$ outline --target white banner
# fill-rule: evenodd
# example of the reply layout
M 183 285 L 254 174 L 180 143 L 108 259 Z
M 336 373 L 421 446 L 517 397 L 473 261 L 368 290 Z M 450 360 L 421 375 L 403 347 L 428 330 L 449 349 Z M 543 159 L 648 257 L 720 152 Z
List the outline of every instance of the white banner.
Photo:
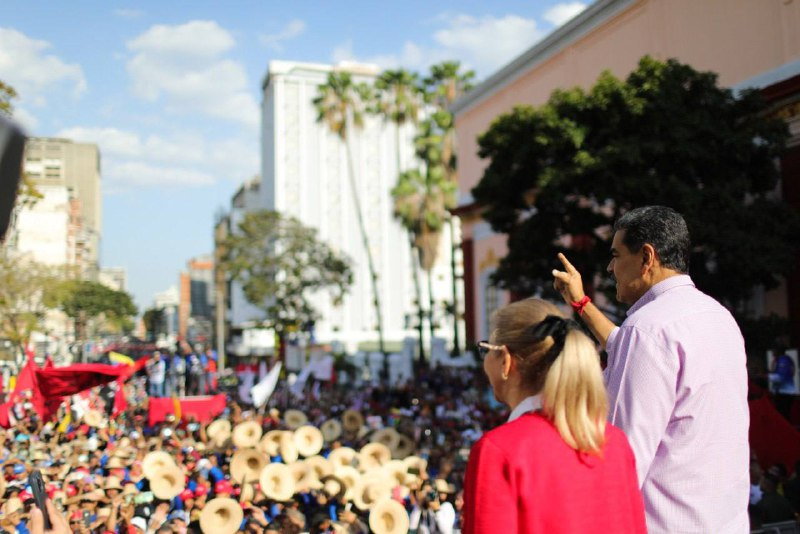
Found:
M 250 391 L 253 401 L 254 407 L 259 408 L 266 403 L 276 387 L 282 365 L 281 362 L 277 362 L 275 365 L 259 383 L 252 387 Z

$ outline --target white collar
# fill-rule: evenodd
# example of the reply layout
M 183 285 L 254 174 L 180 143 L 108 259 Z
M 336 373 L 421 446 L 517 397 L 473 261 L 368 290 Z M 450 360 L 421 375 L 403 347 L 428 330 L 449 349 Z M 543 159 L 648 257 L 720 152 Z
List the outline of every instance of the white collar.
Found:
M 540 395 L 534 395 L 526 398 L 521 402 L 517 406 L 511 413 L 507 422 L 511 422 L 527 412 L 535 411 L 541 408 L 541 402 Z

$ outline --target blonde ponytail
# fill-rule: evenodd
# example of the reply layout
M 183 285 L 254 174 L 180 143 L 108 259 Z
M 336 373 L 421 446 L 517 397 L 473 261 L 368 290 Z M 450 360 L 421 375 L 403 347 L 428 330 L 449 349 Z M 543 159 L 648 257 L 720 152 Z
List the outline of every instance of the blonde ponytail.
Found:
M 575 325 L 570 326 L 566 323 L 557 324 L 556 318 L 566 320 L 556 306 L 540 299 L 532 298 L 512 303 L 499 309 L 493 314 L 492 323 L 495 344 L 504 345 L 517 361 L 517 366 L 528 391 L 541 394 L 544 415 L 551 420 L 566 443 L 578 451 L 590 453 L 599 453 L 604 445 L 605 425 L 608 409 L 608 402 L 597 352 L 593 342 Z M 553 334 L 564 342 L 559 355 L 552 354 L 558 348 Z
M 570 330 L 567 334 L 562 352 L 555 360 L 548 370 L 541 393 L 544 414 L 551 420 L 566 443 L 580 452 L 600 453 L 605 441 L 605 424 L 608 408 L 608 402 L 597 353 L 593 344 L 587 336 L 578 330 Z

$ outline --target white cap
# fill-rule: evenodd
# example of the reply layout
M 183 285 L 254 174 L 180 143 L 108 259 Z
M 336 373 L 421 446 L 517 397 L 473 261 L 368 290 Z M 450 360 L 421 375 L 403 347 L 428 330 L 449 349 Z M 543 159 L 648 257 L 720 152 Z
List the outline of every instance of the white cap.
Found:
M 131 520 L 131 524 L 135 527 L 141 529 L 141 530 L 146 532 L 147 528 L 147 523 L 146 521 L 143 517 L 137 516 Z

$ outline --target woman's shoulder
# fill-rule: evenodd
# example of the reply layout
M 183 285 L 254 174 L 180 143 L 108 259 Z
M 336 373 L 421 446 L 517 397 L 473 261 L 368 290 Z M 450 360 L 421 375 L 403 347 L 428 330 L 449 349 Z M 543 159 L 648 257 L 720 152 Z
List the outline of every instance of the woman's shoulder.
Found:
M 505 449 L 512 449 L 529 446 L 535 442 L 545 442 L 555 439 L 560 440 L 560 436 L 551 422 L 539 412 L 529 412 L 510 422 L 505 423 L 483 434 L 481 441 L 488 442 Z

